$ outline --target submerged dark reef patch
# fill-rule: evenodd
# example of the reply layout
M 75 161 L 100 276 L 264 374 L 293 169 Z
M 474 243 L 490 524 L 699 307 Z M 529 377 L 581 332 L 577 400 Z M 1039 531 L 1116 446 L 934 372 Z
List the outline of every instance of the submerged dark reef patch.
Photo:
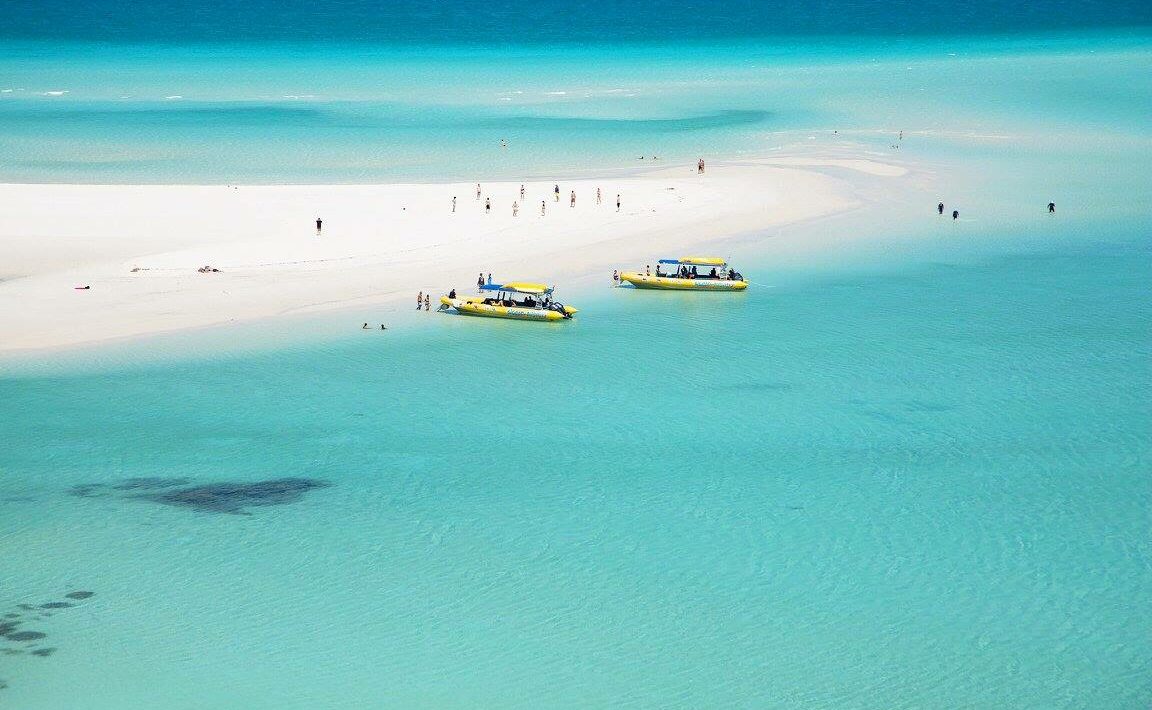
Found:
M 3 613 L 4 621 L 0 621 L 0 642 L 4 641 L 19 645 L 0 646 L 0 656 L 33 656 L 44 658 L 51 656 L 58 650 L 54 647 L 43 647 L 38 644 L 49 635 L 44 631 L 20 628 L 27 622 L 41 620 L 42 616 L 32 613 L 39 609 L 67 609 L 83 605 L 58 601 L 49 601 L 36 605 L 24 603 L 17 604 L 16 608 L 23 611 Z M 78 590 L 64 595 L 70 599 L 79 600 L 90 599 L 95 592 Z M 6 681 L 0 680 L 0 691 L 8 687 Z
M 331 486 L 329 482 L 313 478 L 292 477 L 245 483 L 223 482 L 188 486 L 189 478 L 174 478 L 147 477 L 128 479 L 114 483 L 78 484 L 69 490 L 70 495 L 86 498 L 113 496 L 149 501 L 166 505 L 190 508 L 206 512 L 241 515 L 248 515 L 250 507 L 283 505 L 300 501 L 306 491 Z M 74 599 L 82 599 L 86 597 L 68 595 Z
M 47 634 L 42 632 L 34 631 L 16 631 L 6 635 L 6 638 L 11 641 L 24 642 L 34 641 L 46 638 Z
M 271 506 L 298 502 L 306 491 L 331 486 L 327 481 L 305 478 L 284 478 L 250 483 L 225 483 L 209 484 L 150 494 L 141 494 L 134 497 L 167 505 L 187 507 L 208 512 L 234 514 L 248 514 L 246 508 L 257 506 Z

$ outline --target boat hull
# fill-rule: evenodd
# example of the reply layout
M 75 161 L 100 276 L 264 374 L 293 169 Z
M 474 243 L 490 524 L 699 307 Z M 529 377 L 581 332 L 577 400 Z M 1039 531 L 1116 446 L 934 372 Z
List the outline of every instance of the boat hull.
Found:
M 498 306 L 484 303 L 484 298 L 451 299 L 442 296 L 441 303 L 446 306 L 453 308 L 460 314 L 486 317 L 534 321 L 558 321 L 566 319 L 564 315 L 554 310 L 520 307 L 522 306 Z M 571 315 L 576 312 L 576 308 L 566 307 L 566 311 Z
M 748 285 L 746 281 L 740 280 L 736 281 L 703 277 L 688 279 L 676 277 L 647 275 L 634 272 L 623 272 L 620 278 L 638 288 L 665 290 L 720 291 L 741 291 L 746 289 Z

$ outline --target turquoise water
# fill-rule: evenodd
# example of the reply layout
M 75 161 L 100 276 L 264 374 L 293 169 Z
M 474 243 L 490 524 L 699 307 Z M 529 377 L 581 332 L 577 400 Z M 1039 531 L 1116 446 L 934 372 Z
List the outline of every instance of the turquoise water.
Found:
M 610 172 L 676 162 L 764 155 L 765 151 L 808 146 L 809 135 L 834 131 L 886 151 L 895 133 L 1005 133 L 1025 122 L 1029 133 L 1061 142 L 1086 128 L 1146 137 L 1147 97 L 1152 94 L 1152 37 L 1146 31 L 1116 35 L 1036 35 L 1009 40 L 981 38 L 790 41 L 765 39 L 726 43 L 626 45 L 602 44 L 579 48 L 503 47 L 316 46 L 271 44 L 185 45 L 14 42 L 0 45 L 0 178 L 12 182 L 161 183 L 353 183 L 395 181 L 526 179 Z
M 101 367 L 94 371 L 12 375 L 0 382 L 4 445 L 0 453 L 5 601 L 38 605 L 80 588 L 97 595 L 33 624 L 57 650 L 51 658 L 0 657 L 11 707 L 650 707 L 1143 707 L 1149 703 L 1149 505 L 1152 499 L 1149 244 L 1115 225 L 1085 239 L 1082 221 L 1035 218 L 1036 242 L 936 243 L 865 268 L 799 268 L 740 297 L 656 294 L 618 289 L 585 295 L 579 319 L 556 328 L 430 315 L 435 325 L 390 337 L 348 337 L 254 353 Z M 77 498 L 71 488 L 148 476 L 244 482 L 288 477 L 313 477 L 332 483 L 285 505 L 228 516 L 108 494 Z
M 12 181 L 262 182 L 495 177 L 633 169 L 638 152 L 676 159 L 715 154 L 736 161 L 772 154 L 865 155 L 916 166 L 912 203 L 880 179 L 860 183 L 883 194 L 865 211 L 733 239 L 723 246 L 755 284 L 746 294 L 659 294 L 575 283 L 564 294 L 582 313 L 556 327 L 435 315 L 401 319 L 385 334 L 359 332 L 359 311 L 292 322 L 305 337 L 258 338 L 280 324 L 167 337 L 0 363 L 0 624 L 20 624 L 0 638 L 0 705 L 17 708 L 704 707 L 1149 707 L 1152 588 L 1149 512 L 1152 501 L 1152 243 L 1149 232 L 1151 52 L 1140 35 L 876 42 L 782 48 L 767 43 L 567 49 L 339 49 L 7 43 L 0 52 L 0 177 Z M 956 223 L 934 215 L 937 198 L 962 211 Z M 818 254 L 787 249 L 787 241 L 825 242 Z

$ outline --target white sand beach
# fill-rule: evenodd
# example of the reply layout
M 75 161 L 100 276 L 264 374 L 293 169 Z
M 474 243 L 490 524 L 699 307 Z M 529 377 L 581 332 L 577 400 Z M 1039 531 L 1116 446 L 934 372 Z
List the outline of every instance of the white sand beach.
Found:
M 526 183 L 522 202 L 519 183 L 484 183 L 478 200 L 475 184 L 427 184 L 307 186 L 202 186 L 0 185 L 0 198 L 7 207 L 0 215 L 0 351 L 52 348 L 327 309 L 367 309 L 382 303 L 413 300 L 417 291 L 440 293 L 474 288 L 478 272 L 493 273 L 495 279 L 530 278 L 554 282 L 594 270 L 641 264 L 656 257 L 683 254 L 709 241 L 849 210 L 860 203 L 850 177 L 899 181 L 907 172 L 903 167 L 839 156 L 822 160 L 785 158 L 730 165 L 712 164 L 699 176 L 694 165 L 676 165 L 633 176 L 560 181 L 560 201 L 554 200 L 554 182 Z M 323 231 L 318 236 L 313 222 L 323 218 Z M 578 196 L 575 208 L 569 205 L 571 190 Z M 518 217 L 512 214 L 513 202 L 520 202 Z M 199 274 L 204 265 L 220 271 Z

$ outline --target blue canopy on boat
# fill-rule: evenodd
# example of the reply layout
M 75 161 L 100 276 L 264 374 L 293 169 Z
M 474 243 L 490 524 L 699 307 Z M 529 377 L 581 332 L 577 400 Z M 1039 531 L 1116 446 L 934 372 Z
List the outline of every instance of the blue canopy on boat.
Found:
M 678 259 L 659 259 L 657 263 L 664 264 L 695 266 L 713 266 L 722 267 L 727 265 L 723 258 L 716 257 L 686 257 Z
M 525 282 L 511 282 L 504 284 L 485 284 L 481 287 L 481 291 L 500 292 L 519 293 L 531 295 L 542 295 L 552 293 L 553 289 L 544 284 Z

